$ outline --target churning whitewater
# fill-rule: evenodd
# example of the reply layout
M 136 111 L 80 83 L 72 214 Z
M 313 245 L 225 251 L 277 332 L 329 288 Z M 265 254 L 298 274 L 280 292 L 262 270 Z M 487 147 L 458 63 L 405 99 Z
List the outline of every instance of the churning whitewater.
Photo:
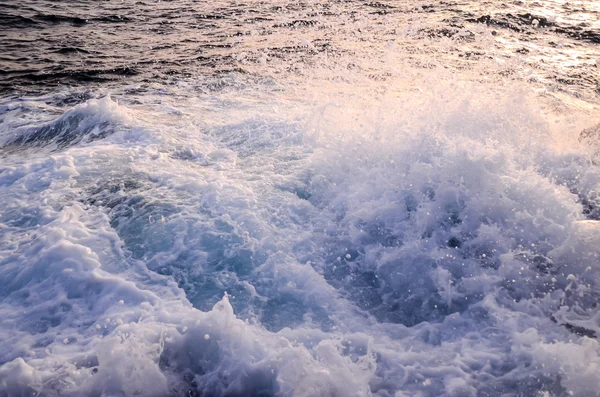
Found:
M 17 40 L 19 33 L 40 41 L 44 31 L 60 32 L 68 43 L 49 40 L 39 48 L 8 48 L 1 59 L 0 136 L 0 396 L 204 396 L 422 396 L 598 396 L 600 388 L 600 139 L 597 72 L 600 63 L 598 9 L 594 2 L 575 2 L 566 10 L 557 2 L 486 10 L 483 5 L 411 2 L 306 4 L 277 1 L 268 4 L 116 2 L 70 6 L 46 2 L 0 5 L 6 12 L 3 36 Z M 147 42 L 157 55 L 153 64 L 138 46 Z M 125 67 L 126 52 L 136 50 L 140 57 Z M 170 34 L 191 41 L 167 46 Z M 123 45 L 108 54 L 117 33 Z M 193 40 L 204 41 L 191 61 Z

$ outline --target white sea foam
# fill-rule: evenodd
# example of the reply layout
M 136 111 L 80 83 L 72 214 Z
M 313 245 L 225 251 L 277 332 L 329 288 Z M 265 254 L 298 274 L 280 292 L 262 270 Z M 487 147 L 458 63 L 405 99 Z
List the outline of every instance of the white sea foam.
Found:
M 594 217 L 600 180 L 592 149 L 574 140 L 578 131 L 551 125 L 535 100 L 508 89 L 462 85 L 439 78 L 421 81 L 419 99 L 409 91 L 394 97 L 357 102 L 354 96 L 325 100 L 314 97 L 310 104 L 281 95 L 276 103 L 246 93 L 179 98 L 176 113 L 166 97 L 160 106 L 151 96 L 129 100 L 93 99 L 61 114 L 30 101 L 36 112 L 13 105 L 0 129 L 4 144 L 0 172 L 0 395 L 95 395 L 99 396 L 162 395 L 245 396 L 249 395 L 344 396 L 595 395 L 600 387 L 600 362 L 598 298 L 600 227 Z M 66 145 L 23 139 L 15 149 L 17 136 L 35 136 L 23 121 L 31 117 L 60 136 L 78 136 Z M 77 114 L 77 124 L 65 122 Z

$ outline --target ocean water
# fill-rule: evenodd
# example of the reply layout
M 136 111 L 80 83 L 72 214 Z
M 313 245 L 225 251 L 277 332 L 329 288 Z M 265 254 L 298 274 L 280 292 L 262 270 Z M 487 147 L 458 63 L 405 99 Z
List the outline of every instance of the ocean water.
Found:
M 600 5 L 595 1 L 301 1 L 88 1 L 7 1 L 0 4 L 0 396 L 295 396 L 461 397 L 466 396 L 599 396 L 600 390 Z

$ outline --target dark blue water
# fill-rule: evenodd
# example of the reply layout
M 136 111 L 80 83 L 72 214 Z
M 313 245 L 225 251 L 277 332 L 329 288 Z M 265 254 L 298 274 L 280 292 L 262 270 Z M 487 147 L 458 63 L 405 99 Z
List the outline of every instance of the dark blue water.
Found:
M 1 42 L 0 90 L 7 93 L 16 90 L 43 92 L 64 86 L 90 86 L 131 82 L 152 82 L 226 75 L 232 73 L 263 76 L 265 71 L 254 66 L 264 52 L 279 63 L 279 73 L 289 72 L 294 64 L 319 64 L 324 53 L 331 57 L 341 54 L 359 54 L 353 47 L 358 42 L 362 51 L 379 43 L 393 42 L 400 47 L 405 47 L 403 35 L 410 32 L 424 39 L 433 39 L 433 43 L 423 42 L 422 46 L 436 52 L 436 43 L 452 37 L 461 42 L 470 42 L 478 25 L 489 26 L 491 34 L 504 38 L 496 46 L 503 56 L 523 56 L 536 67 L 553 73 L 559 87 L 575 85 L 587 94 L 598 89 L 596 57 L 600 38 L 598 22 L 600 11 L 594 2 L 496 3 L 461 2 L 375 2 L 353 1 L 317 3 L 305 2 L 262 2 L 128 1 L 78 2 L 74 4 L 60 1 L 7 1 L 0 4 Z M 456 58 L 487 58 L 492 48 L 465 48 L 459 45 L 452 57 L 444 56 L 444 63 L 457 63 Z M 274 73 L 274 68 L 267 68 L 266 74 Z M 570 65 L 565 67 L 565 57 Z

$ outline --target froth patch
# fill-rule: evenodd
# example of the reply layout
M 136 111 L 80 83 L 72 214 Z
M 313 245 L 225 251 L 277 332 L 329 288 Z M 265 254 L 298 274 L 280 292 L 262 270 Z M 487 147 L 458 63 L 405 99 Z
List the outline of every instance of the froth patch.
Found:
M 62 149 L 83 142 L 89 142 L 105 138 L 115 132 L 121 126 L 131 120 L 128 112 L 114 101 L 108 95 L 100 99 L 91 99 L 69 110 L 57 119 L 43 124 L 38 127 L 18 127 L 6 134 L 9 138 L 3 146 L 4 150 L 13 150 L 17 148 L 52 146 L 56 149 Z M 8 122 L 6 128 L 11 128 Z

